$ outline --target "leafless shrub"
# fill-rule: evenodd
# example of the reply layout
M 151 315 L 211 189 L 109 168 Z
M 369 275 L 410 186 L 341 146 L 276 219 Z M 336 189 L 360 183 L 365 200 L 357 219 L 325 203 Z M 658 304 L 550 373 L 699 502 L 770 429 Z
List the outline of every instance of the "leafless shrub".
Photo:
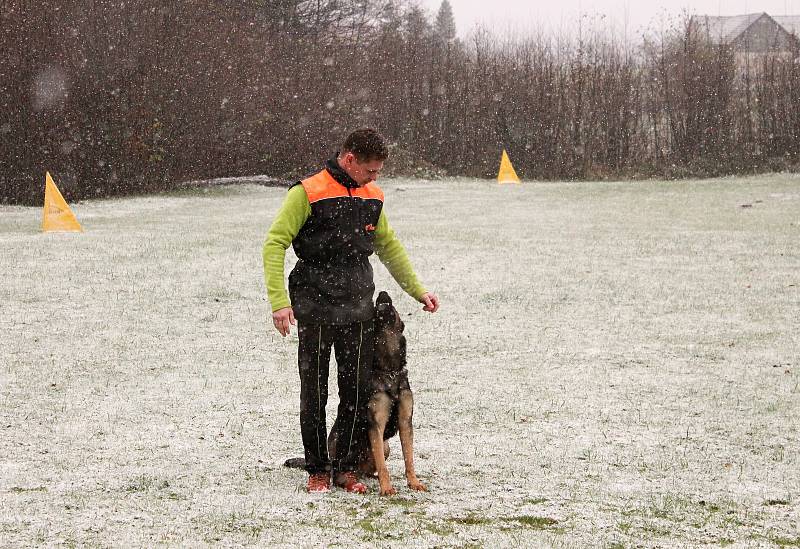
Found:
M 462 40 L 455 36 L 452 11 L 445 4 L 434 19 L 408 0 L 239 0 L 218 5 L 189 0 L 165 4 L 150 0 L 128 3 L 86 0 L 27 2 L 8 0 L 0 14 L 0 48 L 8 53 L 0 58 L 0 201 L 28 204 L 41 203 L 43 171 L 55 172 L 68 199 L 167 190 L 186 179 L 262 174 L 291 179 L 319 165 L 321 158 L 333 152 L 345 131 L 362 124 L 377 126 L 410 157 L 455 175 L 494 176 L 501 148 L 507 149 L 522 177 L 543 179 L 720 174 L 779 168 L 796 164 L 800 153 L 800 66 L 797 52 L 740 59 L 726 48 L 709 45 L 682 20 L 636 49 L 603 29 L 602 21 L 586 22 L 576 34 L 535 33 L 508 37 L 480 28 Z

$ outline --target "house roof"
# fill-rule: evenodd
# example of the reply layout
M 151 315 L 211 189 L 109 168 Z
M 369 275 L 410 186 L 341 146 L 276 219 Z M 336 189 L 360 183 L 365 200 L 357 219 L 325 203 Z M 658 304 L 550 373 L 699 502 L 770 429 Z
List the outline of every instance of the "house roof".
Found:
M 724 44 L 730 44 L 757 20 L 764 16 L 771 17 L 762 11 L 761 13 L 732 16 L 697 16 L 694 18 L 700 29 L 708 31 L 709 38 L 713 41 Z
M 796 36 L 800 36 L 800 16 L 796 15 L 793 16 L 787 15 L 783 16 L 772 16 L 773 19 L 779 24 L 788 32 L 793 34 Z

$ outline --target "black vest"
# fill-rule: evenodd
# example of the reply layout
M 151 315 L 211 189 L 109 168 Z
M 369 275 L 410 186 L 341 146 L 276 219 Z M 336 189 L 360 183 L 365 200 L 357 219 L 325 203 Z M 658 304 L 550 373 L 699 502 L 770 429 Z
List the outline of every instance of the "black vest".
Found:
M 371 319 L 374 315 L 373 294 L 374 290 L 373 271 L 368 257 L 374 252 L 374 235 L 383 204 L 383 193 L 374 182 L 360 187 L 333 161 L 329 161 L 326 169 L 300 182 L 308 197 L 311 213 L 292 243 L 298 262 L 289 276 L 289 290 L 294 314 L 299 322 L 311 324 L 347 324 Z

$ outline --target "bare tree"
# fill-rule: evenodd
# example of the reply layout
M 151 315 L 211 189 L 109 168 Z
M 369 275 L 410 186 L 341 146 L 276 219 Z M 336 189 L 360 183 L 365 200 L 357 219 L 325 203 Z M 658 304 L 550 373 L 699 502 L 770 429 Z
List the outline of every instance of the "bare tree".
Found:
M 730 49 L 710 44 L 683 19 L 636 51 L 590 21 L 574 36 L 536 32 L 520 37 L 500 37 L 485 29 L 476 29 L 463 41 L 457 38 L 452 4 L 444 0 L 432 21 L 412 0 L 238 0 L 222 4 L 185 0 L 166 4 L 151 0 L 117 3 L 100 0 L 44 0 L 36 5 L 18 0 L 6 0 L 0 15 L 0 115 L 0 201 L 33 204 L 41 202 L 41 177 L 45 169 L 55 172 L 68 199 L 172 189 L 182 179 L 260 173 L 291 179 L 318 165 L 322 156 L 332 153 L 345 131 L 359 125 L 375 125 L 390 138 L 408 170 L 415 164 L 438 166 L 455 175 L 494 176 L 501 149 L 507 148 L 524 178 L 598 178 L 615 176 L 717 174 L 796 165 L 800 156 L 800 67 L 796 53 L 764 55 L 741 66 Z

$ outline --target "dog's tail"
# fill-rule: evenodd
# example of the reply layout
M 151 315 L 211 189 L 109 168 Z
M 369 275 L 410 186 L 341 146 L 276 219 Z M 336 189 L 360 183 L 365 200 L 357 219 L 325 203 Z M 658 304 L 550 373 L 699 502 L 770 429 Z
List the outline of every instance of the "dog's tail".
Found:
M 305 460 L 302 456 L 297 458 L 292 458 L 288 459 L 284 462 L 284 466 L 289 468 L 293 468 L 304 469 L 306 465 Z

